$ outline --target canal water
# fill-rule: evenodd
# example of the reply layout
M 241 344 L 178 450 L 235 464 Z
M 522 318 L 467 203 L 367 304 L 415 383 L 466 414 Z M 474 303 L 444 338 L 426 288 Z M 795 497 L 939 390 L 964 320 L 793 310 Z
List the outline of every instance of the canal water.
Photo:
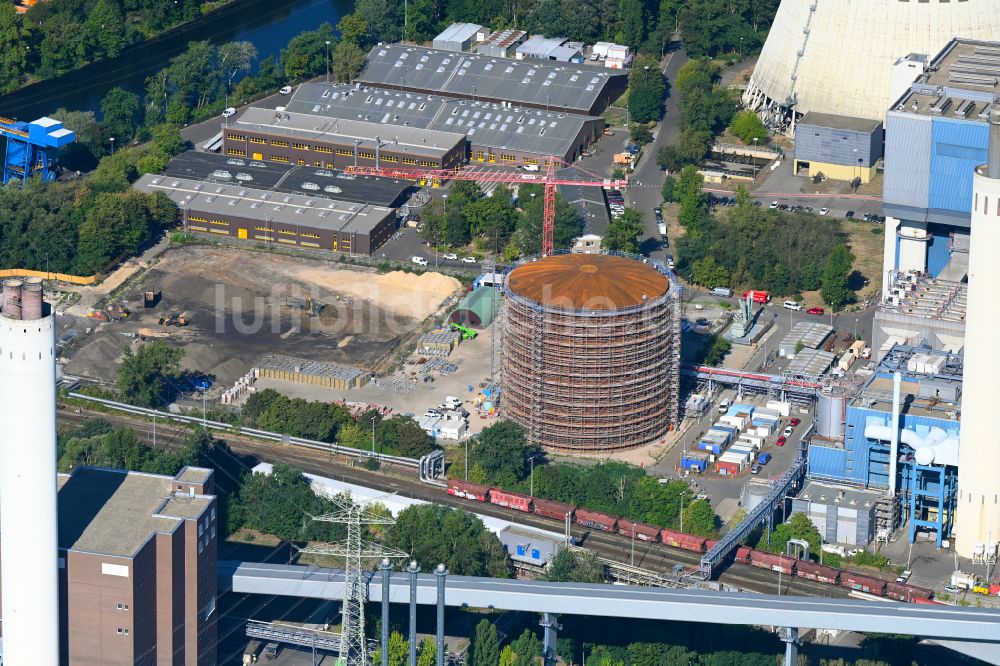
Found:
M 313 29 L 325 21 L 336 27 L 342 15 L 352 12 L 353 0 L 236 0 L 232 4 L 193 24 L 181 27 L 154 39 L 129 47 L 117 58 L 98 62 L 56 78 L 40 82 L 0 97 L 0 115 L 31 121 L 60 107 L 99 113 L 100 101 L 111 87 L 120 86 L 143 97 L 146 78 L 166 66 L 168 60 L 184 51 L 189 41 L 209 40 L 213 45 L 233 41 L 250 41 L 257 47 L 260 60 L 269 55 L 276 57 L 291 38 L 303 31 Z

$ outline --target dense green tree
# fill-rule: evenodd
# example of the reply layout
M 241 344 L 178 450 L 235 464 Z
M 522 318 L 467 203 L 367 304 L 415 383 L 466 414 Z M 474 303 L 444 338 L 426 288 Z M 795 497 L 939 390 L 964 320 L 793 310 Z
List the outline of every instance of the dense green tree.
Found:
M 98 0 L 87 14 L 83 27 L 85 43 L 92 59 L 113 58 L 119 55 L 127 42 L 123 17 L 117 3 L 111 0 Z
M 503 486 L 509 486 L 526 477 L 530 468 L 529 459 L 540 454 L 540 449 L 535 445 L 527 442 L 525 429 L 512 421 L 502 419 L 481 431 L 470 448 L 469 459 L 470 467 L 478 466 L 486 473 L 486 481 Z
M 650 129 L 647 125 L 639 124 L 633 124 L 630 130 L 630 140 L 634 143 L 641 146 L 653 142 L 653 136 Z
M 238 41 L 221 44 L 216 51 L 220 70 L 224 74 L 227 92 L 237 74 L 249 72 L 257 62 L 258 52 L 254 44 L 248 41 Z
M 647 56 L 639 55 L 635 59 L 629 75 L 629 93 L 628 106 L 631 117 L 634 122 L 644 123 L 661 120 L 664 111 L 663 100 L 666 89 L 666 84 L 657 60 Z M 638 2 L 638 0 L 622 0 L 626 2 Z
M 176 382 L 180 374 L 180 362 L 184 354 L 183 349 L 171 347 L 160 339 L 137 347 L 134 351 L 130 348 L 125 351 L 118 371 L 117 386 L 121 399 L 128 403 L 144 407 L 163 407 L 171 401 L 176 394 Z
M 765 547 L 772 552 L 785 554 L 788 541 L 792 539 L 804 540 L 809 544 L 810 554 L 814 559 L 818 559 L 823 540 L 821 535 L 808 516 L 800 511 L 792 515 L 788 521 L 775 527 L 770 537 L 770 544 L 766 544 L 766 539 L 762 539 L 758 547 Z
M 705 351 L 703 363 L 710 366 L 717 366 L 721 364 L 725 357 L 731 350 L 732 345 L 727 339 L 713 333 L 705 342 Z
M 376 426 L 376 451 L 392 455 L 414 458 L 419 458 L 431 452 L 434 448 L 433 441 L 413 418 L 400 415 L 395 415 L 389 418 L 381 420 Z
M 139 97 L 133 93 L 116 86 L 107 92 L 101 103 L 102 123 L 119 142 L 122 147 L 134 135 L 141 103 Z
M 392 0 L 356 0 L 354 13 L 357 18 L 365 22 L 368 27 L 370 40 L 375 41 L 393 42 L 401 39 L 404 20 L 403 13 L 404 9 L 403 4 Z
M 671 175 L 667 175 L 661 187 L 661 197 L 666 202 L 678 202 L 677 179 Z
M 729 273 L 726 268 L 718 265 L 712 255 L 708 255 L 692 263 L 691 271 L 692 281 L 696 284 L 704 286 L 708 288 L 724 287 L 730 284 L 730 278 Z
M 511 194 L 508 188 L 502 186 L 493 191 L 492 196 L 479 198 L 466 205 L 463 212 L 470 226 L 472 234 L 487 240 L 489 248 L 497 252 L 505 245 L 516 227 L 518 215 L 511 200 Z
M 28 61 L 32 36 L 31 25 L 20 15 L 15 12 L 13 4 L 9 3 L 0 3 L 0 91 L 9 91 L 17 87 L 21 84 L 28 65 Z
M 500 653 L 498 664 L 498 666 L 514 666 L 516 658 L 511 645 L 507 643 L 503 648 Z
M 388 654 L 388 662 L 389 666 L 406 666 L 408 658 L 409 643 L 403 635 L 397 631 L 392 631 L 389 637 Z M 371 664 L 381 664 L 381 645 L 371 653 Z
M 638 48 L 645 38 L 645 23 L 643 15 L 643 0 L 619 0 L 618 4 L 616 32 L 615 37 L 618 42 L 627 45 L 634 50 Z
M 609 250 L 635 254 L 639 254 L 641 238 L 644 233 L 644 227 L 642 215 L 639 211 L 632 208 L 626 208 L 622 215 L 612 219 L 602 240 L 602 248 Z
M 515 661 L 515 666 L 532 666 L 540 662 L 542 655 L 542 645 L 536 634 L 529 629 L 526 628 L 517 640 L 515 640 L 512 646 L 516 656 Z
M 544 198 L 541 186 L 533 185 L 521 185 L 519 192 L 519 205 L 522 212 L 512 241 L 523 255 L 536 255 L 541 253 L 542 223 L 544 208 Z M 578 210 L 557 192 L 555 206 L 554 244 L 556 249 L 564 249 L 569 248 L 582 231 L 582 220 Z
M 287 46 L 281 50 L 280 60 L 283 70 L 290 79 L 304 79 L 326 73 L 327 64 L 327 40 L 331 43 L 331 50 L 335 42 L 333 28 L 329 23 L 323 22 L 317 29 L 303 32 L 290 40 Z
M 730 131 L 736 136 L 745 144 L 765 145 L 768 139 L 768 133 L 767 129 L 756 113 L 752 111 L 741 111 L 734 115 L 730 125 Z
M 332 74 L 337 82 L 346 83 L 354 79 L 360 71 L 365 61 L 365 54 L 355 42 L 344 40 L 335 47 L 331 56 L 332 60 Z
M 741 52 L 744 56 L 755 51 L 762 45 L 766 29 L 776 10 L 778 0 L 733 1 L 729 0 L 687 0 L 681 9 L 678 18 L 683 44 L 688 53 L 697 57 L 707 56 L 712 57 L 724 54 L 737 55 Z
M 607 3 L 596 0 L 541 0 L 530 15 L 528 28 L 534 33 L 564 36 L 568 39 L 590 43 L 600 40 L 605 35 L 607 24 Z M 635 26 L 629 25 L 630 30 Z
M 707 537 L 715 534 L 716 526 L 716 520 L 714 512 L 710 504 L 707 500 L 696 500 L 689 505 L 684 511 L 684 531 L 689 533 Z
M 367 23 L 363 18 L 356 14 L 346 14 L 341 18 L 336 27 L 341 36 L 341 43 L 352 43 L 357 46 L 361 45 L 367 37 L 369 31 L 369 27 Z
M 420 647 L 418 655 L 417 666 L 435 666 L 436 662 L 436 643 L 431 637 L 427 637 L 420 643 Z
M 834 310 L 838 310 L 848 303 L 853 297 L 853 293 L 849 286 L 848 280 L 855 258 L 845 244 L 835 246 L 826 261 L 823 273 L 821 293 L 823 300 L 831 306 Z
M 547 581 L 560 582 L 602 583 L 606 581 L 604 566 L 593 551 L 585 550 L 575 552 L 568 549 L 561 549 L 549 564 L 542 578 Z
M 395 525 L 387 534 L 387 544 L 402 550 L 426 567 L 432 567 L 443 562 L 453 575 L 484 576 L 505 578 L 510 576 L 505 552 L 497 537 L 485 528 L 480 518 L 468 512 L 449 508 L 442 505 L 427 504 L 408 507 L 398 514 Z
M 483 619 L 476 625 L 474 633 L 470 638 L 469 651 L 469 660 L 472 666 L 498 666 L 500 655 L 499 641 L 496 626 L 487 619 Z

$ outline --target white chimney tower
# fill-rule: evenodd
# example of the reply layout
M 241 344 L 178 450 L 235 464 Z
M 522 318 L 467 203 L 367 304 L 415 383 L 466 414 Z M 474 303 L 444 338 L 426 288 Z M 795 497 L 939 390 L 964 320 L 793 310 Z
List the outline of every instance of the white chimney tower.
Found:
M 3 661 L 6 666 L 58 666 L 60 661 L 55 408 L 55 319 L 43 301 L 41 279 L 5 280 L 2 286 L 2 309 L 0 313 L 0 450 L 0 583 L 2 590 Z
M 995 103 L 990 114 L 989 156 L 987 164 L 977 168 L 974 174 L 967 307 L 958 486 L 955 533 L 957 555 L 969 558 L 1000 538 L 1000 484 L 996 478 L 1000 467 L 1000 435 L 996 428 L 995 380 L 1000 369 L 1000 355 L 994 350 L 997 332 L 996 289 L 1000 281 L 1000 262 L 996 259 L 1000 248 L 1000 109 Z

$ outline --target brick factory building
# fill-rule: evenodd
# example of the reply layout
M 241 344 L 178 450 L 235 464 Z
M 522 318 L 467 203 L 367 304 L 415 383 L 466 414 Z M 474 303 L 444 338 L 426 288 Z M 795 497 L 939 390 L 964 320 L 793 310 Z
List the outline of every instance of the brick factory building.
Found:
M 257 242 L 275 243 L 352 254 L 369 255 L 385 242 L 395 230 L 396 215 L 394 209 L 324 198 L 322 188 L 314 195 L 300 195 L 158 175 L 146 174 L 135 183 L 134 188 L 147 193 L 162 192 L 179 206 L 186 230 Z
M 404 127 L 387 128 L 377 123 L 323 117 L 290 112 L 251 107 L 223 127 L 222 153 L 230 157 L 295 165 L 339 169 L 352 165 L 369 166 L 381 165 L 418 167 L 439 169 L 457 167 L 465 162 L 465 134 Z
M 59 638 L 63 659 L 71 664 L 199 665 L 216 663 L 216 625 L 218 510 L 212 469 L 185 467 L 176 477 L 79 466 L 70 474 L 58 475 L 60 607 Z

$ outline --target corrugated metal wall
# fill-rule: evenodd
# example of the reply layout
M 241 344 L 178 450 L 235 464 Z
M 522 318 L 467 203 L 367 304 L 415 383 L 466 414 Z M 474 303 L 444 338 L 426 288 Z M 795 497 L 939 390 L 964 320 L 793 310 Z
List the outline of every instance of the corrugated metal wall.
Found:
M 886 123 L 886 131 L 884 189 L 883 198 L 885 203 L 922 208 L 928 207 L 930 175 L 930 166 L 927 157 L 931 149 L 932 124 L 930 117 L 900 112 L 889 112 Z
M 809 454 L 808 469 L 810 477 L 845 479 L 845 470 L 846 450 L 839 448 L 822 446 L 814 443 L 809 446 Z
M 970 213 L 971 209 L 973 169 L 983 163 L 987 160 L 988 128 L 987 123 L 936 117 L 932 123 L 931 173 L 929 207 Z

